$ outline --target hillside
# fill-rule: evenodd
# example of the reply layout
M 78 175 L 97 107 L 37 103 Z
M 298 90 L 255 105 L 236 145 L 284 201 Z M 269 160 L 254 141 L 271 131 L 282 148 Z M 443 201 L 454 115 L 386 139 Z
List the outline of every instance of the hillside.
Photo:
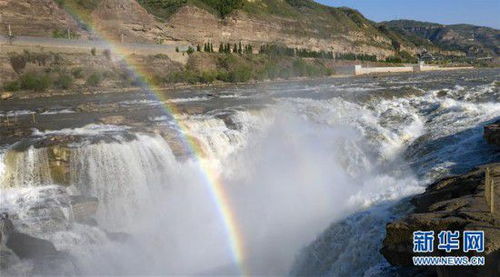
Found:
M 165 43 L 179 41 L 200 44 L 210 41 L 215 45 L 221 42 L 252 44 L 256 50 L 261 44 L 277 44 L 293 48 L 332 51 L 338 53 L 360 53 L 376 55 L 380 58 L 395 55 L 394 42 L 395 37 L 379 30 L 378 26 L 365 18 L 357 11 L 346 8 L 333 8 L 318 4 L 310 0 L 235 0 L 97 0 L 85 1 L 79 0 L 0 0 L 0 11 L 2 18 L 0 34 L 6 34 L 9 23 L 15 35 L 53 36 L 62 33 L 68 28 L 77 36 L 84 38 L 92 37 L 93 30 L 109 39 L 120 40 L 121 33 L 128 42 L 148 42 Z M 417 49 L 409 40 L 403 39 L 399 35 L 401 49 L 413 54 Z
M 348 8 L 335 8 L 319 4 L 311 0 L 28 0 L 0 0 L 0 34 L 8 34 L 8 24 L 15 35 L 23 35 L 48 37 L 66 37 L 69 29 L 72 38 L 91 39 L 98 36 L 117 41 L 123 39 L 128 42 L 167 43 L 202 45 L 207 42 L 212 42 L 214 46 L 223 43 L 241 43 L 252 46 L 256 49 L 265 44 L 271 44 L 295 48 L 346 54 L 352 53 L 374 55 L 379 59 L 398 56 L 404 61 L 409 61 L 424 48 L 433 53 L 438 53 L 443 56 L 462 56 L 466 54 L 477 57 L 498 56 L 500 52 L 498 47 L 500 35 L 498 30 L 468 25 L 444 25 L 404 20 L 387 22 L 378 24 L 367 19 L 358 11 Z
M 68 14 L 65 10 L 60 8 L 55 1 L 49 0 L 33 0 L 29 1 L 7 0 L 0 0 L 0 34 L 8 34 L 8 26 L 9 24 L 14 35 L 42 36 L 52 36 L 54 32 L 65 32 L 68 27 L 79 35 L 84 35 L 85 32 L 78 26 L 78 22 Z
M 443 49 L 463 51 L 469 56 L 478 57 L 483 57 L 490 56 L 495 57 L 500 55 L 500 31 L 492 28 L 462 24 L 454 25 L 446 25 L 408 20 L 396 20 L 382 23 L 391 30 L 407 37 L 415 37 L 429 41 Z

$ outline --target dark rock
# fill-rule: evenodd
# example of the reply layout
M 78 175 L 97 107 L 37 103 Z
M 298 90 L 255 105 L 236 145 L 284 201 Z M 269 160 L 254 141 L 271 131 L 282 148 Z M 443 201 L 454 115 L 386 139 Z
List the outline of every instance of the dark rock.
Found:
M 120 232 L 106 232 L 107 237 L 111 240 L 119 242 L 123 242 L 122 243 L 130 240 L 132 236 L 126 233 Z
M 497 121 L 484 127 L 484 138 L 488 143 L 493 145 L 500 146 L 500 120 Z
M 15 264 L 19 262 L 19 259 L 12 250 L 0 244 L 0 270 L 6 269 L 11 265 Z
M 430 185 L 423 194 L 418 195 L 411 199 L 411 203 L 415 205 L 416 209 L 416 212 L 422 212 L 427 210 L 435 203 L 447 200 L 454 199 L 467 195 L 475 194 L 478 186 L 484 178 L 484 173 L 474 171 L 458 177 L 448 177 L 440 180 Z M 459 179 L 460 186 L 455 185 Z
M 70 196 L 70 201 L 72 208 L 74 219 L 76 222 L 83 223 L 88 223 L 89 225 L 93 225 L 93 220 L 92 220 L 95 215 L 97 211 L 98 205 L 98 199 L 95 197 L 90 197 L 80 195 L 76 196 Z
M 13 232 L 9 237 L 5 245 L 10 249 L 19 257 L 23 259 L 26 258 L 31 258 L 31 259 L 49 255 L 55 255 L 59 254 L 59 253 L 51 242 L 47 240 L 37 238 L 18 232 Z
M 5 212 L 0 215 L 0 244 L 5 244 L 5 243 L 9 238 L 11 234 L 15 231 L 15 228 L 12 222 L 9 217 L 8 213 Z
M 423 194 L 414 197 L 410 202 L 415 205 L 415 212 L 402 219 L 390 223 L 386 226 L 387 231 L 381 252 L 391 265 L 406 268 L 410 271 L 414 269 L 412 256 L 424 256 L 423 252 L 418 254 L 413 252 L 413 232 L 420 230 L 434 231 L 436 235 L 443 230 L 459 231 L 468 230 L 483 230 L 485 234 L 485 251 L 481 253 L 470 252 L 466 253 L 459 250 L 448 253 L 438 250 L 427 254 L 433 256 L 484 256 L 486 265 L 481 267 L 429 267 L 423 268 L 430 274 L 437 274 L 437 276 L 500 276 L 500 212 L 495 209 L 493 214 L 485 197 L 485 167 L 490 168 L 492 178 L 498 179 L 495 174 L 500 171 L 500 164 L 489 164 L 463 175 L 445 178 L 430 185 Z M 495 202 L 500 204 L 500 194 L 496 194 Z M 437 238 L 433 249 L 437 249 Z
M 228 129 L 236 130 L 241 129 L 241 127 L 238 123 L 234 121 L 230 113 L 224 113 L 226 114 L 221 114 L 216 117 L 224 121 L 225 124 Z
M 447 96 L 448 92 L 445 90 L 440 90 L 437 94 L 438 97 L 442 98 Z

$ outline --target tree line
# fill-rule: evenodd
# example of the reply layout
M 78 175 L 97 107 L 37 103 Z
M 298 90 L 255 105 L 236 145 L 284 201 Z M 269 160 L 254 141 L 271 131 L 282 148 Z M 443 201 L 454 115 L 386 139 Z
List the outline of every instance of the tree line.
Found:
M 396 63 L 409 62 L 416 62 L 416 58 L 407 52 L 401 51 L 395 56 L 391 56 L 381 60 L 378 59 L 376 55 L 353 53 L 335 53 L 332 51 L 318 51 L 300 48 L 294 48 L 273 44 L 265 44 L 260 46 L 258 53 L 273 56 L 284 56 L 306 58 L 316 58 L 342 60 L 355 61 L 363 61 Z M 249 44 L 244 45 L 242 42 L 236 43 L 220 42 L 216 51 L 212 42 L 207 42 L 202 45 L 198 44 L 196 48 L 190 47 L 185 51 L 189 54 L 196 52 L 218 53 L 231 54 L 229 53 L 244 54 L 253 54 L 253 46 Z M 179 52 L 178 47 L 175 51 Z

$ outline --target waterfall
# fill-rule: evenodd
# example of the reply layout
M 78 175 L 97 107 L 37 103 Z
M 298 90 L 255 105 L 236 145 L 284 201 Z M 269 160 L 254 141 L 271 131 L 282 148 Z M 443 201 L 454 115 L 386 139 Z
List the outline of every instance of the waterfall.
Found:
M 486 145 L 481 143 L 481 127 L 476 124 L 500 117 L 500 107 L 486 100 L 495 91 L 495 84 L 473 87 L 450 87 L 443 98 L 441 90 L 420 89 L 418 95 L 387 97 L 380 84 L 367 82 L 359 85 L 346 84 L 335 87 L 324 85 L 308 90 L 314 93 L 335 91 L 332 97 L 275 97 L 273 103 L 259 109 L 226 109 L 199 115 L 176 116 L 184 127 L 183 133 L 194 142 L 199 151 L 188 157 L 175 156 L 182 141 L 172 141 L 173 136 L 134 131 L 126 127 L 95 125 L 81 128 L 35 132 L 37 141 L 67 135 L 84 137 L 81 142 L 48 147 L 32 146 L 21 149 L 15 145 L 0 152 L 0 186 L 2 190 L 0 209 L 10 211 L 23 231 L 50 240 L 57 248 L 72 256 L 80 274 L 97 275 L 157 275 L 182 274 L 234 275 L 239 273 L 227 234 L 228 230 L 213 193 L 213 185 L 225 192 L 232 213 L 243 244 L 243 260 L 251 275 L 313 274 L 318 275 L 361 275 L 376 272 L 384 263 L 378 251 L 386 223 L 393 217 L 402 215 L 409 209 L 400 199 L 423 191 L 426 182 L 458 169 L 455 165 L 467 155 L 466 168 L 499 157 L 488 154 Z M 97 198 L 96 224 L 75 222 L 70 199 L 76 195 Z M 402 91 L 401 79 L 388 80 L 391 90 Z M 360 100 L 342 95 L 343 91 L 360 93 Z M 373 94 L 371 98 L 361 98 L 367 92 Z M 126 239 L 116 240 L 121 233 Z M 90 139 L 104 136 L 109 139 Z M 214 184 L 213 175 L 220 181 Z

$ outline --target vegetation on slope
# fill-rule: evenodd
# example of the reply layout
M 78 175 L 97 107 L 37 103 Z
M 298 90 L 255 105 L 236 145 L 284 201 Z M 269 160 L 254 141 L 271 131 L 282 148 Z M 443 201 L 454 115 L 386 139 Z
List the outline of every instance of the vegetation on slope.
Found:
M 105 86 L 120 87 L 127 87 L 140 85 L 145 81 L 160 86 L 180 83 L 191 84 L 210 84 L 215 82 L 238 83 L 252 80 L 285 79 L 297 77 L 313 77 L 328 76 L 333 73 L 328 59 L 318 58 L 304 58 L 273 53 L 252 54 L 240 52 L 228 53 L 202 52 L 198 51 L 191 54 L 187 65 L 183 67 L 177 64 L 171 66 L 158 68 L 159 64 L 165 65 L 171 62 L 166 55 L 138 56 L 130 56 L 129 59 L 137 61 L 138 66 L 145 68 L 144 72 L 149 72 L 145 80 L 141 79 L 134 75 L 125 67 L 120 62 L 116 63 L 105 57 L 104 53 L 96 56 L 89 53 L 87 57 L 79 58 L 86 63 L 76 65 L 65 58 L 76 58 L 72 56 L 64 58 L 58 54 L 52 53 L 37 53 L 26 51 L 22 53 L 9 53 L 10 66 L 16 73 L 16 77 L 0 84 L 5 91 L 29 90 L 38 92 L 53 89 L 63 89 L 88 88 Z M 97 60 L 99 66 L 94 65 Z
M 189 4 L 205 9 L 223 18 L 234 10 L 242 8 L 245 0 L 137 0 L 148 12 L 162 19 L 166 19 L 176 12 L 181 7 Z
M 407 38 L 417 38 L 421 40 L 426 41 L 447 50 L 457 50 L 465 52 L 469 55 L 478 57 L 491 55 L 496 56 L 500 56 L 500 31 L 492 28 L 462 24 L 454 25 L 447 25 L 409 20 L 396 20 L 381 23 L 391 30 Z
M 92 19 L 91 15 L 92 11 L 96 9 L 102 0 L 54 0 L 58 5 L 68 11 L 72 14 L 78 16 L 75 19 L 79 20 L 80 25 L 87 30 L 91 30 L 87 25 L 92 23 Z
M 240 10 L 255 18 L 265 21 L 273 21 L 277 17 L 289 19 L 288 23 L 283 26 L 284 32 L 295 35 L 334 39 L 344 39 L 344 35 L 357 34 L 362 34 L 365 38 L 363 43 L 382 48 L 391 49 L 392 47 L 390 43 L 386 43 L 376 42 L 373 38 L 377 36 L 383 37 L 387 35 L 380 32 L 375 24 L 363 17 L 363 15 L 357 11 L 349 8 L 336 8 L 323 5 L 310 0 L 258 0 L 254 1 L 238 0 L 137 0 L 148 11 L 162 20 L 166 20 L 180 8 L 186 5 L 196 6 L 206 10 L 221 18 L 225 17 L 236 10 Z M 402 40 L 400 43 L 407 44 L 410 42 Z

